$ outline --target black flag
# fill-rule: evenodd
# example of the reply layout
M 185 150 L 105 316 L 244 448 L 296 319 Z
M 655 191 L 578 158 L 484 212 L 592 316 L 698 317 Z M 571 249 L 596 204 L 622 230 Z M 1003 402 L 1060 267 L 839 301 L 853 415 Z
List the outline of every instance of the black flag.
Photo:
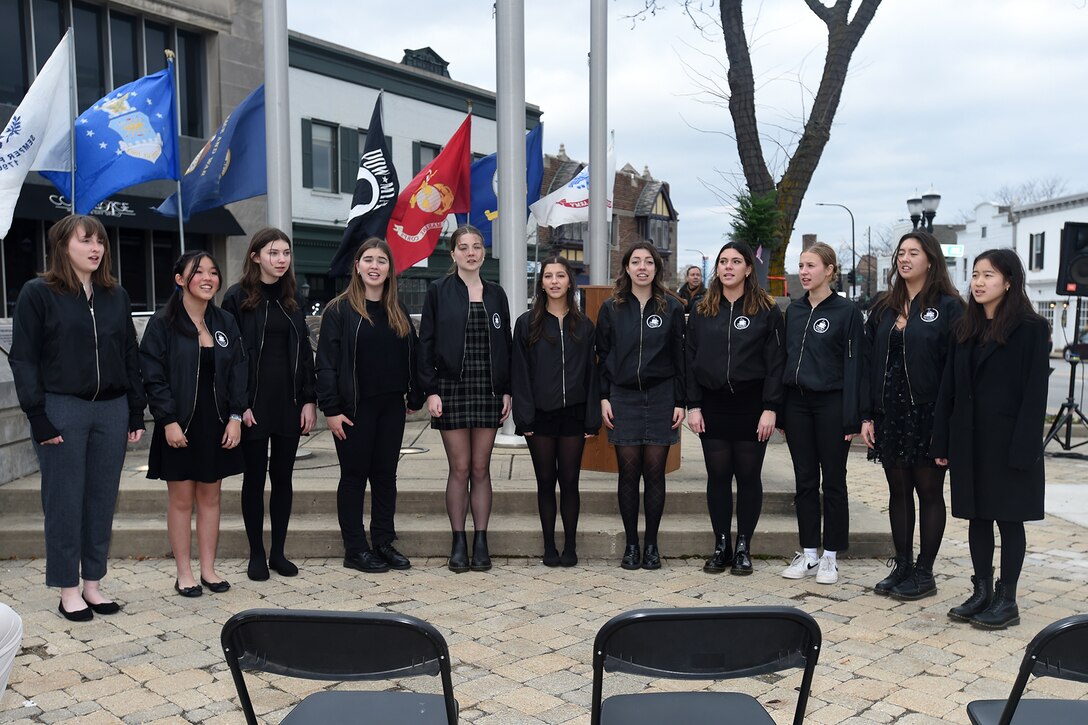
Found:
M 330 265 L 329 276 L 334 277 L 349 276 L 354 255 L 360 244 L 371 236 L 385 239 L 387 229 L 400 189 L 396 173 L 386 141 L 382 124 L 382 94 L 378 95 L 360 162 L 347 225 L 341 243 Z

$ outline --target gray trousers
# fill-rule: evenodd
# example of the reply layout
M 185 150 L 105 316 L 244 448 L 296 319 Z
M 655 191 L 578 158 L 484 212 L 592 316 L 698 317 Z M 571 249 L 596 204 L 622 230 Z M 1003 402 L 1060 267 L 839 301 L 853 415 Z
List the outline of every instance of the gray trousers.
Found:
M 45 518 L 46 562 L 46 585 L 53 587 L 76 587 L 80 578 L 99 581 L 105 574 L 120 475 L 126 452 L 128 417 L 128 404 L 126 396 L 106 401 L 87 401 L 73 396 L 46 394 L 46 412 L 50 421 L 60 432 L 64 440 L 60 445 L 36 445 L 41 471 L 41 493 Z

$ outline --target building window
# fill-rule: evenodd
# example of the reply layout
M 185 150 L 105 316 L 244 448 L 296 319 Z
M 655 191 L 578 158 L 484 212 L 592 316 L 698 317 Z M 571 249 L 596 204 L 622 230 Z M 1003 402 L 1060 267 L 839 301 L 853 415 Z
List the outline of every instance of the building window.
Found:
M 33 15 L 33 34 L 35 46 L 35 67 L 40 70 L 47 60 L 60 40 L 67 25 L 64 21 L 61 6 L 60 0 L 34 0 L 31 4 Z
M 140 71 L 137 34 L 138 25 L 136 17 L 110 12 L 110 35 L 112 70 L 112 80 L 114 87 L 122 86 L 135 80 L 141 76 Z
M 1052 329 L 1054 325 L 1054 303 L 1050 302 L 1037 302 L 1036 305 L 1038 313 L 1043 317 L 1044 317 Z
M 306 120 L 304 124 L 303 143 L 304 155 L 308 157 L 304 162 L 304 186 L 319 191 L 338 193 L 337 165 L 338 161 L 337 147 L 338 127 L 332 124 Z
M 178 98 L 181 125 L 180 133 L 189 137 L 203 138 L 205 134 L 204 121 L 204 49 L 203 38 L 195 33 L 178 30 L 177 35 L 178 56 L 177 60 L 178 82 Z
M 0 78 L 0 103 L 18 106 L 29 86 L 26 58 L 27 54 L 24 36 L 24 19 L 20 0 L 0 0 L 0 15 L 9 19 L 0 25 L 0 66 L 4 71 Z
M 434 160 L 441 151 L 442 147 L 437 145 L 424 142 L 413 142 L 413 177 Z
M 1044 259 L 1044 255 L 1045 233 L 1030 234 L 1029 270 L 1034 271 L 1043 269 Z
M 146 74 L 150 74 L 163 69 L 167 66 L 165 51 L 173 48 L 171 28 L 152 22 L 145 22 L 145 52 Z
M 667 217 L 650 216 L 647 220 L 646 227 L 646 237 L 650 241 L 660 250 L 666 251 L 670 249 L 671 238 L 670 221 Z
M 984 238 L 983 239 L 987 237 L 987 226 L 983 225 L 980 230 L 980 238 Z
M 72 2 L 72 20 L 74 34 L 78 112 L 83 112 L 105 95 L 107 90 L 103 48 L 103 8 L 82 3 Z

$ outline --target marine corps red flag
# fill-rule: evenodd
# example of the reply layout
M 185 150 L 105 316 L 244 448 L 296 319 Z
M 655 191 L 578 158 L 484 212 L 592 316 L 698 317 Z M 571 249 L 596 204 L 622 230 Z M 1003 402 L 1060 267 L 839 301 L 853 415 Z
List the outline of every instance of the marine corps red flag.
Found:
M 451 213 L 467 213 L 470 209 L 470 179 L 471 157 L 470 149 L 471 113 L 436 158 L 409 182 L 399 196 L 387 229 L 387 239 L 394 257 L 395 270 L 399 273 L 431 255 L 436 245 L 446 218 Z

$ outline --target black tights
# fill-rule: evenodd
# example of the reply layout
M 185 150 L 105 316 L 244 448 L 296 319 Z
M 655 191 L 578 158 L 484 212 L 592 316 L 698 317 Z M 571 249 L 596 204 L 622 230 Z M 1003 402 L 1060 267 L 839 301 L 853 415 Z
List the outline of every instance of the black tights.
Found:
M 535 434 L 526 438 L 533 464 L 537 482 L 537 497 L 546 553 L 556 551 L 555 538 L 555 525 L 557 512 L 555 490 L 557 481 L 560 489 L 560 510 L 564 529 L 564 551 L 573 552 L 576 547 L 576 534 L 580 503 L 578 486 L 581 462 L 585 441 L 584 436 L 546 436 Z
M 889 488 L 889 516 L 894 546 L 897 556 L 910 558 L 912 554 L 915 524 L 915 492 L 919 499 L 918 514 L 920 534 L 919 559 L 931 566 L 937 555 L 942 539 L 946 522 L 946 510 L 943 492 L 945 468 L 918 466 L 911 468 L 884 468 Z
M 723 535 L 729 536 L 731 530 L 733 511 L 732 480 L 735 476 L 737 483 L 737 533 L 751 540 L 761 512 L 762 502 L 762 490 L 761 471 L 767 443 L 755 441 L 733 441 L 709 439 L 704 436 L 701 440 L 707 472 L 707 503 L 716 539 Z
M 284 558 L 284 547 L 293 500 L 292 474 L 300 437 L 298 433 L 288 436 L 273 435 L 256 439 L 243 441 L 241 445 L 246 466 L 241 489 L 241 508 L 250 549 L 250 557 L 254 559 L 264 559 L 263 531 L 264 515 L 264 495 L 266 475 L 272 484 L 269 503 L 271 526 L 271 538 L 270 559 L 277 560 Z M 269 457 L 269 443 L 271 439 L 271 453 Z
M 492 504 L 492 491 L 490 469 L 490 462 L 497 431 L 493 428 L 469 428 L 440 431 L 449 466 L 446 491 L 446 506 L 452 530 L 456 532 L 465 532 L 466 517 L 471 508 L 474 531 L 487 531 Z
M 969 544 L 973 568 L 976 579 L 991 579 L 993 571 L 993 560 L 995 547 L 994 524 L 999 528 L 1001 540 L 1000 577 L 1008 598 L 1015 599 L 1018 580 L 1026 553 L 1026 536 L 1023 522 L 1015 521 L 996 521 L 984 519 L 970 519 L 969 524 Z
M 665 497 L 665 468 L 669 447 L 657 445 L 615 445 L 618 467 L 618 502 L 628 547 L 638 543 L 639 487 L 640 478 L 644 483 L 645 527 L 645 545 L 657 545 L 657 535 L 664 509 Z

